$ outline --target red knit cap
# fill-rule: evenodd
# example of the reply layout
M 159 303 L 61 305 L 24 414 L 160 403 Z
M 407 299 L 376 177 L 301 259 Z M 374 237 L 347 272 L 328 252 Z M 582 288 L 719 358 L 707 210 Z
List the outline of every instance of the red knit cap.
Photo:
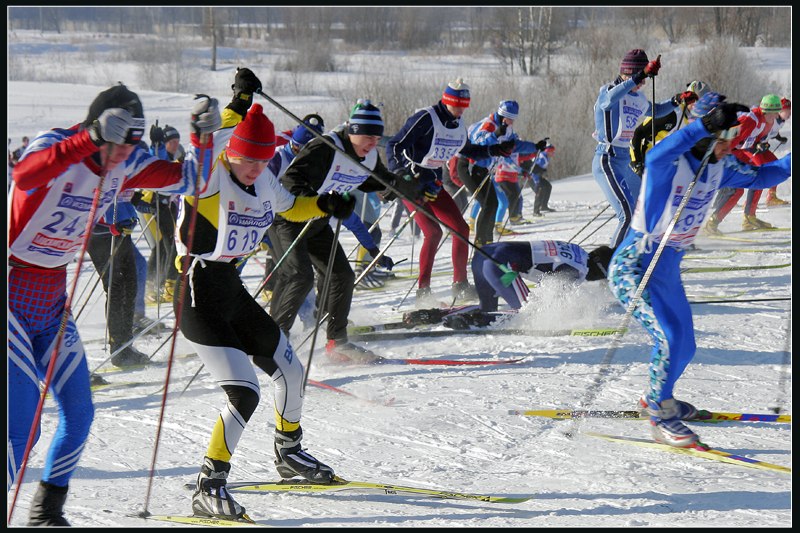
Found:
M 263 107 L 257 103 L 252 105 L 242 121 L 236 127 L 230 139 L 226 150 L 229 157 L 241 157 L 261 161 L 267 161 L 274 157 L 276 141 L 274 125 L 263 112 Z
M 463 82 L 463 78 L 458 78 L 455 82 L 450 82 L 444 91 L 441 101 L 446 105 L 465 108 L 469 107 L 470 101 L 470 93 L 469 86 Z

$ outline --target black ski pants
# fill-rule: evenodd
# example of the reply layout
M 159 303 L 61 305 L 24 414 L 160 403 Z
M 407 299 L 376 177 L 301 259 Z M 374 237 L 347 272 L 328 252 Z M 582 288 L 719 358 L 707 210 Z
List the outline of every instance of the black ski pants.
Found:
M 330 225 L 330 217 L 312 221 L 309 231 L 297 242 L 275 274 L 277 278 L 271 301 L 270 313 L 283 332 L 288 336 L 300 308 L 309 292 L 314 287 L 315 269 L 318 277 L 317 302 L 321 301 L 331 247 L 336 246 L 325 310 L 317 310 L 319 315 L 329 314 L 326 331 L 328 340 L 347 341 L 347 324 L 354 289 L 355 275 L 341 246 L 334 238 L 334 232 Z M 267 231 L 277 258 L 283 257 L 302 230 L 306 222 L 295 223 L 278 217 Z
M 496 213 L 498 208 L 498 201 L 495 189 L 490 180 L 485 180 L 489 173 L 489 169 L 474 164 L 470 170 L 468 158 L 458 157 L 457 166 L 459 178 L 467 187 L 472 196 L 480 189 L 480 191 L 475 198 L 480 204 L 481 208 L 475 223 L 475 241 L 484 244 L 493 242 L 494 234 Z
M 121 235 L 115 237 L 109 233 L 93 233 L 89 240 L 87 251 L 97 271 L 101 276 L 103 287 L 107 295 L 107 318 L 110 343 L 113 351 L 118 346 L 129 341 L 132 337 L 134 311 L 137 288 L 137 277 L 134 244 L 130 235 Z M 112 244 L 116 250 L 112 252 Z

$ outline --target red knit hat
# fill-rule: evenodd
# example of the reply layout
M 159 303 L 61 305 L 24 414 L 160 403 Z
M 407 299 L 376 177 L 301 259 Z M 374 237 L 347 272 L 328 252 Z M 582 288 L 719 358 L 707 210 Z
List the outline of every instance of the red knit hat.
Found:
M 242 121 L 236 127 L 228 143 L 227 150 L 229 157 L 241 157 L 261 161 L 268 161 L 274 156 L 276 143 L 274 125 L 263 112 L 263 107 L 257 103 L 252 105 Z
M 649 60 L 644 50 L 640 49 L 633 49 L 628 51 L 621 62 L 620 67 L 620 74 L 630 76 L 644 69 L 647 65 Z

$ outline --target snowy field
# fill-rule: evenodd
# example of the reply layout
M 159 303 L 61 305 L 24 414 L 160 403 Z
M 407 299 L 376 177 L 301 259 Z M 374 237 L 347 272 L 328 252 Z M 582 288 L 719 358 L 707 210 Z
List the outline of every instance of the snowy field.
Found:
M 624 337 L 589 337 L 487 334 L 369 342 L 364 345 L 386 357 L 476 361 L 523 358 L 515 364 L 484 366 L 390 365 L 378 366 L 338 365 L 325 360 L 322 332 L 310 365 L 310 379 L 339 389 L 308 385 L 302 422 L 307 449 L 347 479 L 504 496 L 531 496 L 527 502 L 510 504 L 352 492 L 329 494 L 238 494 L 237 499 L 260 525 L 279 527 L 786 527 L 792 526 L 791 474 L 772 472 L 599 440 L 586 435 L 590 431 L 648 439 L 647 422 L 599 419 L 571 422 L 508 414 L 511 409 L 575 408 L 586 400 L 593 383 L 600 382 L 591 402 L 592 409 L 632 409 L 645 386 L 651 341 L 642 328 L 633 322 Z M 190 514 L 192 493 L 182 487 L 197 474 L 224 395 L 195 357 L 177 357 L 172 364 L 167 396 L 161 390 L 168 372 L 164 363 L 142 370 L 105 372 L 105 378 L 123 385 L 94 392 L 96 418 L 65 506 L 67 518 L 76 527 L 169 527 L 177 524 L 144 521 L 127 515 L 146 509 L 155 514 Z M 791 300 L 791 268 L 683 274 L 695 321 L 698 353 L 677 385 L 676 395 L 707 410 L 792 413 L 791 350 Z M 569 287 L 546 281 L 532 290 L 530 304 L 503 326 L 529 330 L 617 328 L 625 315 L 602 281 Z M 742 241 L 697 239 L 698 250 L 687 254 L 684 267 L 765 266 L 792 263 L 791 207 L 765 208 L 763 202 L 757 216 L 783 229 L 775 232 L 739 233 L 743 208 L 737 207 L 719 228 Z M 557 210 L 523 228 L 527 233 L 507 240 L 561 239 L 580 243 L 589 250 L 608 241 L 611 233 L 610 208 L 586 226 L 607 204 L 590 174 L 555 181 L 550 206 Z M 101 86 L 10 82 L 7 105 L 9 137 L 80 122 Z M 709 446 L 791 468 L 792 452 L 791 424 L 724 423 L 692 425 Z M 270 379 L 262 374 L 262 401 L 244 433 L 232 461 L 231 482 L 276 480 L 272 449 L 274 428 Z M 357 325 L 393 322 L 414 307 L 413 277 L 392 280 L 381 290 L 356 291 L 350 318 Z M 57 420 L 55 403 L 48 399 L 43 412 L 43 436 L 32 454 L 10 526 L 23 526 Z M 96 290 L 78 321 L 92 371 L 109 357 L 103 345 L 105 295 Z M 139 90 L 149 121 L 157 117 L 186 131 L 191 96 Z M 413 241 L 407 229 L 388 252 L 398 262 L 398 276 L 416 272 L 420 240 Z M 449 242 L 438 252 L 432 289 L 443 301 L 449 299 Z M 87 258 L 80 279 L 75 310 L 83 304 L 98 277 Z M 262 253 L 247 262 L 244 282 L 254 290 L 263 275 Z M 301 359 L 308 362 L 310 342 L 299 345 L 310 333 L 298 319 L 291 338 Z M 136 347 L 151 354 L 167 336 L 139 339 Z M 151 486 L 149 480 L 162 404 L 166 401 Z M 355 237 L 344 230 L 340 240 L 347 253 L 355 247 Z M 791 179 L 778 188 L 779 196 L 792 201 Z M 531 220 L 532 191 L 524 192 L 524 215 Z M 175 355 L 191 353 L 190 345 L 179 335 Z M 152 357 L 157 363 L 168 361 L 169 343 Z M 151 319 L 171 312 L 171 307 L 149 307 Z M 381 221 L 385 244 L 390 237 L 388 215 Z M 791 147 L 791 120 L 781 130 L 788 139 Z M 150 251 L 142 238 L 138 245 L 146 256 Z M 574 438 L 564 432 L 578 428 Z

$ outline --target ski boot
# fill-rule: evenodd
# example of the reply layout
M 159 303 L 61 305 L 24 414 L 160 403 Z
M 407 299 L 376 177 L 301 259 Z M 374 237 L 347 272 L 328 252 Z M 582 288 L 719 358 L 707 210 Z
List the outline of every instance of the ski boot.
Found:
M 230 463 L 205 457 L 202 467 L 197 479 L 196 490 L 192 498 L 192 510 L 196 516 L 213 517 L 230 520 L 240 520 L 246 518 L 245 509 L 235 501 L 232 495 L 228 492 L 226 487 L 228 474 L 230 470 Z
M 43 481 L 41 481 L 32 501 L 29 516 L 28 526 L 63 527 L 69 527 L 70 525 L 63 515 L 63 507 L 68 494 L 68 487 L 59 487 Z
M 328 484 L 333 481 L 335 475 L 332 468 L 322 463 L 301 448 L 302 430 L 299 426 L 298 429 L 290 432 L 276 430 L 274 448 L 276 458 L 275 466 L 282 479 L 289 479 L 299 476 L 313 483 Z

